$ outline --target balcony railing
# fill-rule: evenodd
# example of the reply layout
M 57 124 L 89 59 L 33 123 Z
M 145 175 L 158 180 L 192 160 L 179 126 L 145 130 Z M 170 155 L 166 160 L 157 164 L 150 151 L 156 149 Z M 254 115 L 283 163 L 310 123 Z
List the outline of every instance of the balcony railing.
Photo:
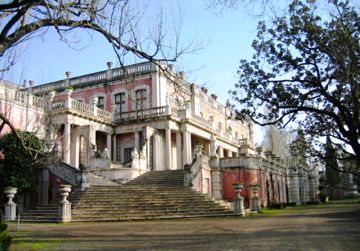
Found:
M 115 121 L 116 123 L 132 121 L 136 120 L 140 120 L 153 119 L 162 117 L 166 115 L 166 106 L 161 106 L 163 107 L 158 107 L 140 110 L 128 112 L 119 113 L 115 115 Z

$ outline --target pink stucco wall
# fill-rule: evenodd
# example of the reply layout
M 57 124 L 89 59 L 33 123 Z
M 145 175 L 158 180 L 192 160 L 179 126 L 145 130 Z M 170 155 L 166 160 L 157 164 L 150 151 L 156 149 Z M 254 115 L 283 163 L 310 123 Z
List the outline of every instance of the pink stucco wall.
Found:
M 125 82 L 117 83 L 109 85 L 102 85 L 91 89 L 75 90 L 70 97 L 75 98 L 83 98 L 85 103 L 90 103 L 91 97 L 95 95 L 102 94 L 106 97 L 106 110 L 111 112 L 112 100 L 112 96 L 114 92 L 118 89 L 126 89 L 130 94 L 132 90 L 133 91 L 136 86 L 140 85 L 144 85 L 149 87 L 149 91 L 148 95 L 150 107 L 152 103 L 152 91 L 151 84 L 152 86 L 152 81 L 151 77 L 139 80 L 134 80 L 130 82 Z M 133 97 L 128 96 L 128 111 L 132 111 L 133 103 L 134 102 Z

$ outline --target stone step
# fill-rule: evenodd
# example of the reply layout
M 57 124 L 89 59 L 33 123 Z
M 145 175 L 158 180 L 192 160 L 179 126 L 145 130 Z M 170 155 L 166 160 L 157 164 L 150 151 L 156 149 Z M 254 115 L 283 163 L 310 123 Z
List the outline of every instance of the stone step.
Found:
M 127 207 L 119 206 L 107 207 L 103 206 L 91 207 L 76 207 L 72 208 L 74 212 L 93 211 L 105 211 L 109 212 L 116 211 L 123 211 L 121 212 L 134 210 L 137 211 L 164 211 L 177 210 L 186 211 L 207 210 L 221 210 L 223 211 L 228 209 L 223 208 L 225 207 L 206 205 L 202 206 L 191 206 L 193 207 L 187 206 L 189 207 L 178 205 L 167 206 L 147 205 L 132 205 Z M 31 214 L 35 214 L 33 213 L 28 213 Z
M 233 215 L 233 212 L 216 202 L 208 196 L 197 192 L 188 187 L 183 186 L 184 170 L 176 170 L 168 171 L 156 171 L 148 172 L 125 184 L 121 185 L 114 182 L 109 182 L 100 176 L 95 175 L 91 175 L 91 187 L 84 191 L 76 191 L 67 198 L 72 204 L 72 221 L 112 221 L 135 220 L 160 219 L 224 216 Z M 57 220 L 57 204 L 36 208 L 38 209 L 29 211 L 25 216 L 25 221 L 47 221 L 50 219 Z

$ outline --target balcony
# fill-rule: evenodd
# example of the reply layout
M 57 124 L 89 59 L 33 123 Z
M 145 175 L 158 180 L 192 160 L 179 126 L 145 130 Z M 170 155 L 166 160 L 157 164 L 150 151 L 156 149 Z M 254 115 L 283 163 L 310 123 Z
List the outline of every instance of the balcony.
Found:
M 83 117 L 91 117 L 102 120 L 103 121 L 109 123 L 113 122 L 113 118 L 112 113 L 96 107 L 95 105 L 90 105 L 76 100 L 68 97 L 67 99 L 63 100 L 53 101 L 51 106 L 52 110 L 56 112 L 60 112 L 66 110 L 76 114 Z
M 151 108 L 140 110 L 127 112 L 117 113 L 115 116 L 115 123 L 126 123 L 134 121 L 143 120 L 152 120 L 162 118 L 170 114 L 167 110 L 167 106 L 162 106 L 160 107 Z

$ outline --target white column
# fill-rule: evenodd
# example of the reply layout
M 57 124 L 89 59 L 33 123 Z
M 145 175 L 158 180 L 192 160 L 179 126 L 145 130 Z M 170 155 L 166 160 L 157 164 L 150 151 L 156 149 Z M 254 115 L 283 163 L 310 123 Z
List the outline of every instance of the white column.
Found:
M 96 144 L 96 130 L 94 126 L 90 126 L 89 129 L 89 140 L 90 144 L 94 146 L 95 148 L 97 147 Z
M 228 151 L 228 157 L 233 157 L 233 152 L 232 151 Z
M 140 147 L 140 143 L 139 134 L 137 130 L 134 132 L 135 140 L 135 146 L 134 146 L 137 151 L 139 151 Z
M 116 141 L 117 135 L 114 135 L 112 139 L 113 141 L 113 149 L 112 160 L 115 161 L 119 161 L 121 160 L 117 160 L 117 143 Z
M 111 134 L 107 134 L 107 147 L 109 154 L 109 158 L 111 161 L 112 157 L 112 136 Z
M 170 128 L 166 128 L 165 131 L 165 166 L 166 170 L 170 170 L 171 168 L 172 159 L 171 156 L 171 130 Z
M 152 152 L 153 158 L 152 168 L 154 171 L 159 170 L 160 170 L 159 166 L 160 162 L 159 154 L 159 149 L 158 138 L 157 140 L 158 135 L 153 135 L 153 150 L 152 148 L 153 154 Z
M 71 152 L 70 165 L 74 167 L 78 168 L 79 160 L 79 139 L 78 135 L 74 135 L 71 140 L 71 147 L 70 145 Z
M 192 156 L 191 141 L 191 133 L 187 131 L 186 130 L 183 134 L 184 143 L 183 150 L 183 155 L 184 165 L 187 164 L 191 164 L 192 160 Z
M 65 123 L 64 132 L 64 144 L 63 153 L 64 151 L 63 157 L 63 161 L 68 164 L 70 164 L 70 152 L 71 134 L 71 124 L 69 123 Z
M 181 144 L 181 133 L 178 131 L 176 134 L 176 149 L 177 147 L 176 151 L 177 165 L 177 169 L 182 169 L 182 161 Z

